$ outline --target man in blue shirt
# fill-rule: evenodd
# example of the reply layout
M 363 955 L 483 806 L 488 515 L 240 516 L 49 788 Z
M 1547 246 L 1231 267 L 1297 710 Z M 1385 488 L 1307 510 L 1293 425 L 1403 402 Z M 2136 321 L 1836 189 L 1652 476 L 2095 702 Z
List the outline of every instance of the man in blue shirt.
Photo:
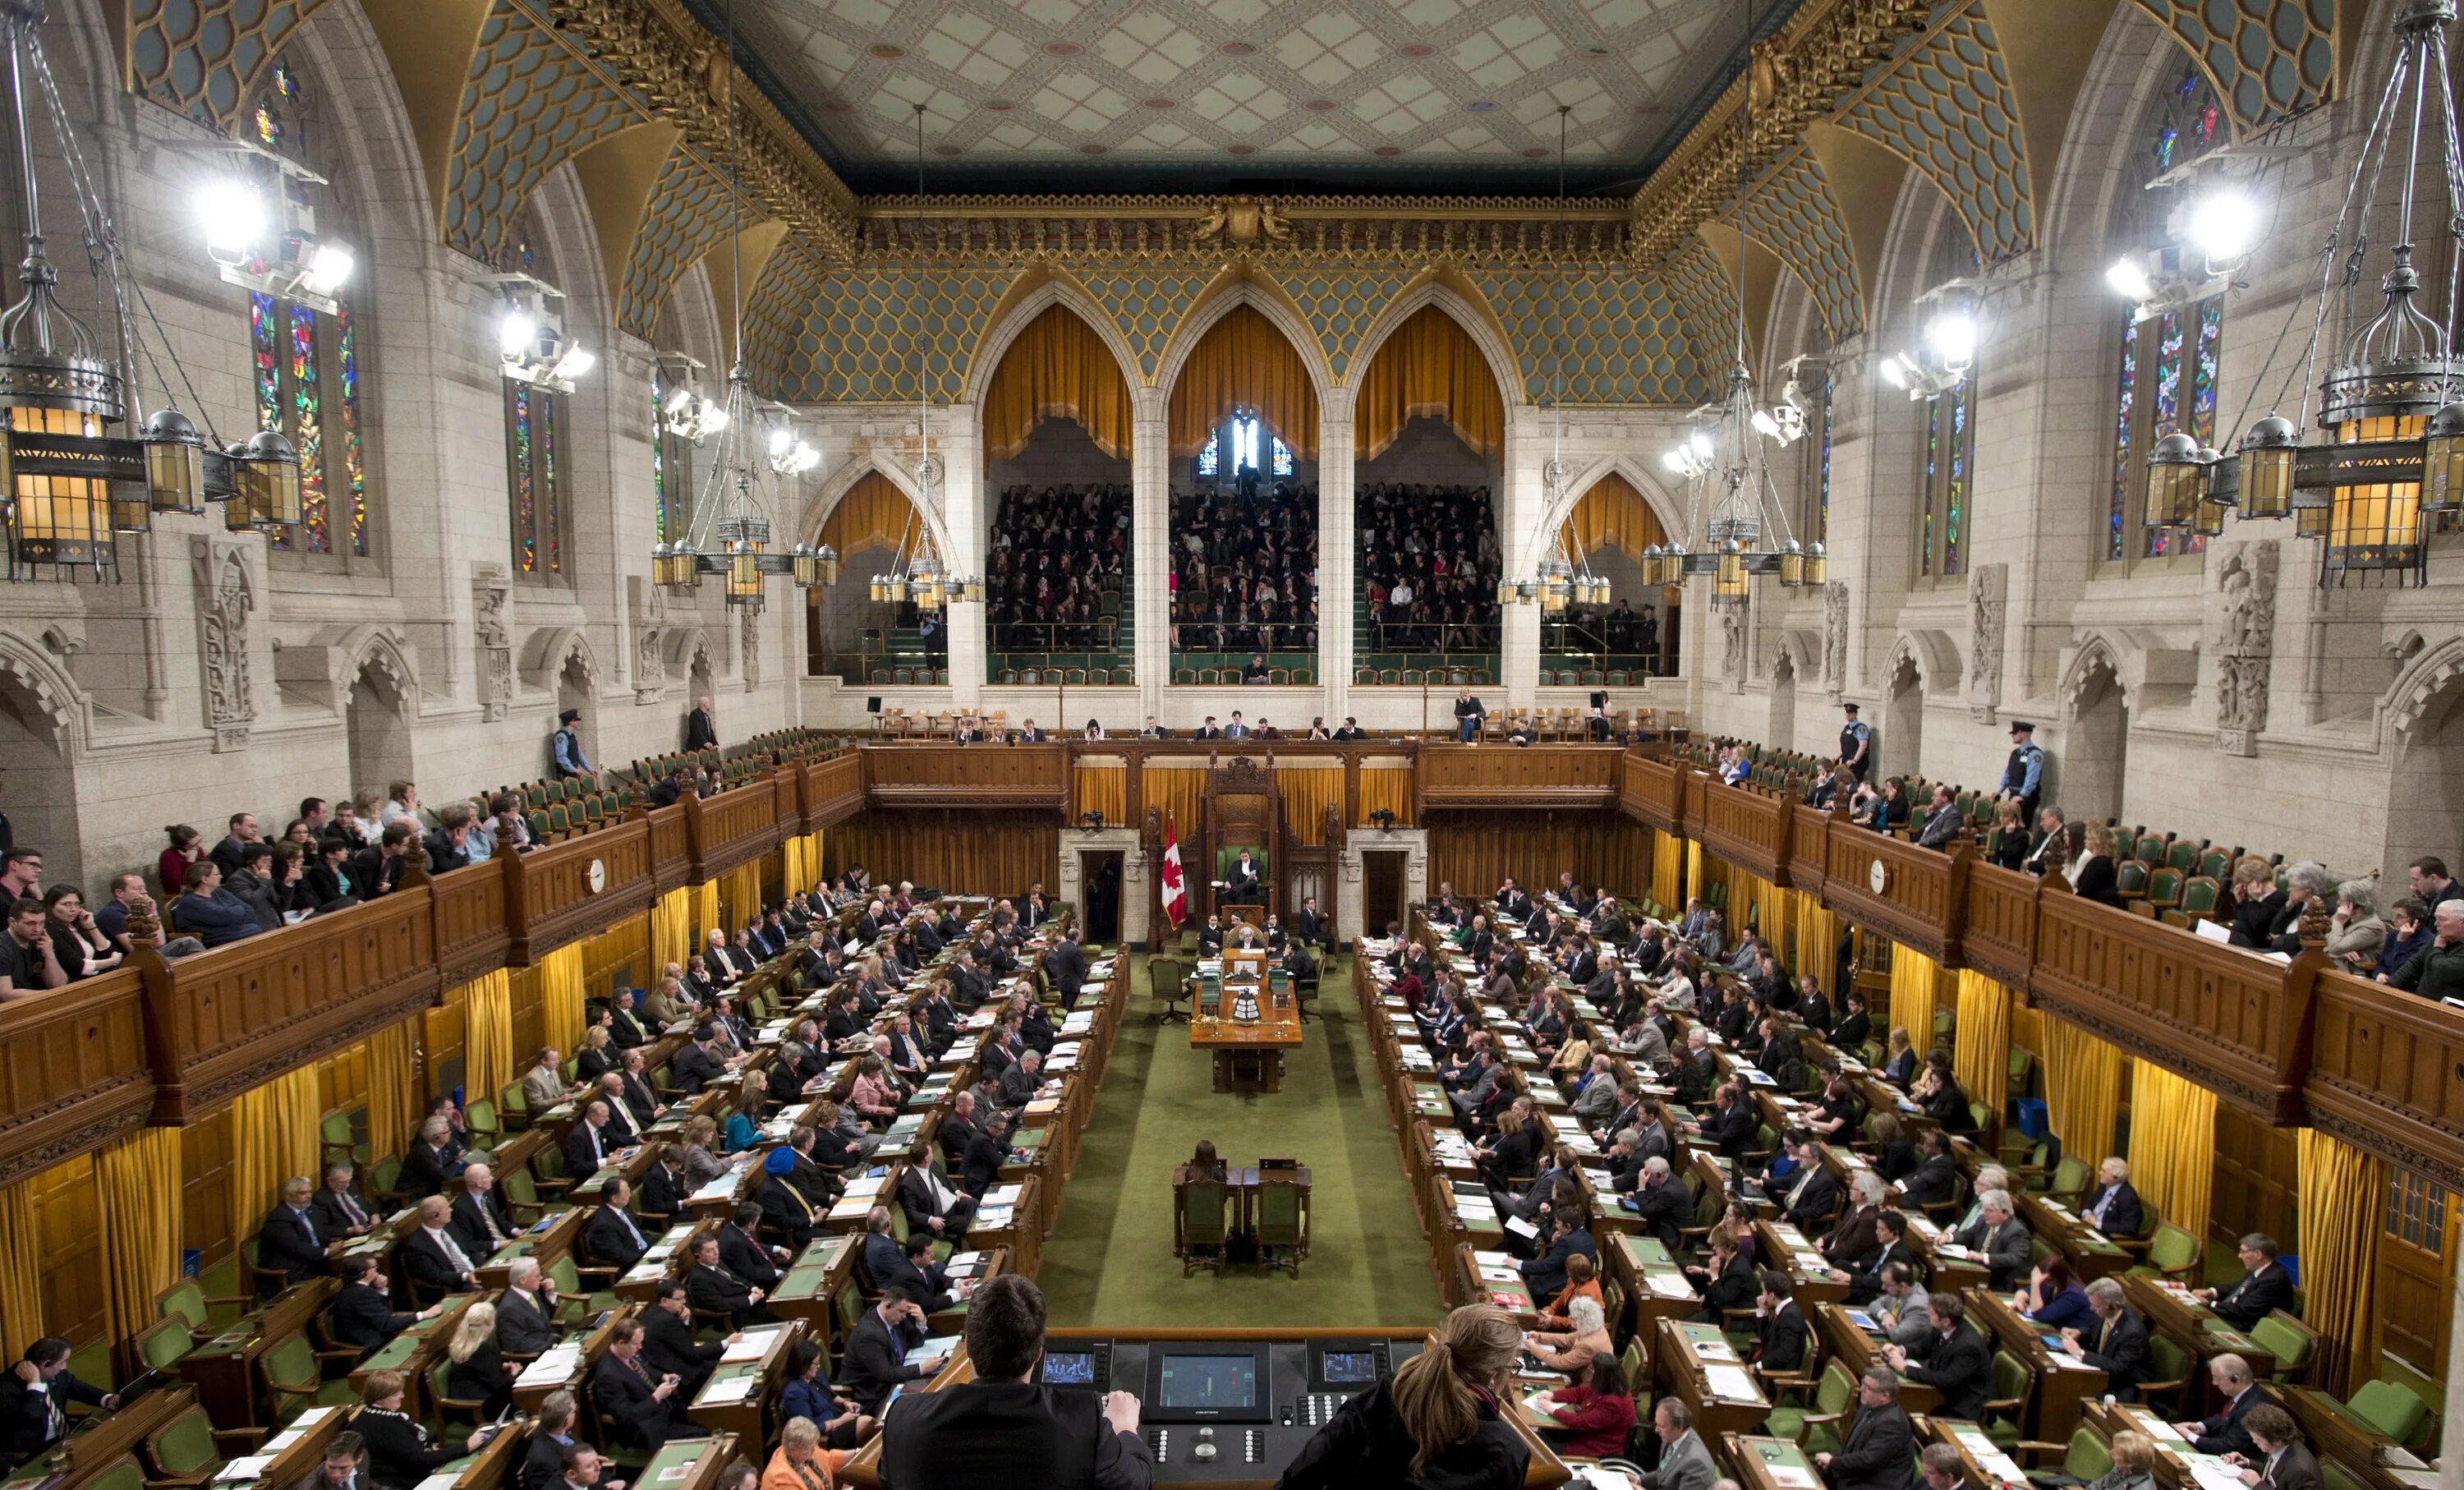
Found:
M 2022 823 L 2033 821 L 2038 809 L 2045 757 L 2043 750 L 2033 742 L 2034 724 L 2015 719 L 2009 730 L 2013 748 L 2006 765 L 1996 799 L 2016 798 L 2020 803 Z
M 552 753 L 557 773 L 560 778 L 596 777 L 597 770 L 588 759 L 579 740 L 577 726 L 580 715 L 579 711 L 567 709 L 559 714 L 559 730 L 552 737 Z
M 1846 718 L 1840 733 L 1838 756 L 1839 764 L 1853 774 L 1858 782 L 1865 780 L 1870 768 L 1871 728 L 1859 718 L 1859 705 L 1845 702 L 1842 706 Z

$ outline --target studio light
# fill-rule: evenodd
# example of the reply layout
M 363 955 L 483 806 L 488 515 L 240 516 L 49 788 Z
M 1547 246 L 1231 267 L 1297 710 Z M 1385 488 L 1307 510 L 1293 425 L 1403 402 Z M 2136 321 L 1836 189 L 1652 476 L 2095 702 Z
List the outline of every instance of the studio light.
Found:
M 2187 226 L 2187 237 L 2204 255 L 2211 274 L 2222 273 L 2246 258 L 2255 246 L 2262 219 L 2257 204 L 2249 194 L 2238 189 L 2220 187 L 2200 198 L 2190 210 Z

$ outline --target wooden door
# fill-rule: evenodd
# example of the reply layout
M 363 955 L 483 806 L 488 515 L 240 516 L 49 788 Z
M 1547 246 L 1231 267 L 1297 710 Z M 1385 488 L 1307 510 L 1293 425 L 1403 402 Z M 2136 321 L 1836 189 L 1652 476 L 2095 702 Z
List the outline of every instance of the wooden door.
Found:
M 1354 934 L 1364 936 L 1382 936 L 1389 921 L 1407 925 L 1404 914 L 1404 880 L 1406 853 L 1399 850 L 1363 850 L 1363 907 L 1362 925 Z
M 2448 1353 L 2456 1277 L 2458 1197 L 2417 1172 L 2391 1167 L 2376 1282 L 2383 1348 L 2431 1378 L 2443 1378 Z

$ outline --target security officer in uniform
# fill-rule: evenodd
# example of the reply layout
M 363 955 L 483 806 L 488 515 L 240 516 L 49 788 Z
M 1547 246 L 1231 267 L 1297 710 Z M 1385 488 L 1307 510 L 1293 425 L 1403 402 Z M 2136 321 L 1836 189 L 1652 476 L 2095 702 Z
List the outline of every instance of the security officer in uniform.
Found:
M 2013 748 L 2007 762 L 1996 799 L 2014 798 L 2020 802 L 2021 822 L 2030 824 L 2035 821 L 2041 795 L 2045 752 L 2033 741 L 2034 723 L 2014 720 L 2010 731 Z
M 1866 779 L 1871 764 L 1871 728 L 1859 718 L 1859 706 L 1853 702 L 1842 705 L 1846 717 L 1839 737 L 1838 760 L 1860 783 Z

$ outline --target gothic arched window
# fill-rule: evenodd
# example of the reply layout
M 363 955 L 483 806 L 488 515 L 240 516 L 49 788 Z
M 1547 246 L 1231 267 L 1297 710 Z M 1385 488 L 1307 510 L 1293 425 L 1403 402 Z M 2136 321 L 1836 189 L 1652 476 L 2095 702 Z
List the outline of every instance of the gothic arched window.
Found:
M 350 298 L 362 289 L 355 277 L 331 297 L 331 309 L 260 290 L 250 292 L 249 319 L 253 401 L 258 427 L 282 431 L 301 456 L 301 523 L 296 531 L 276 532 L 272 540 L 277 551 L 364 558 L 370 556 L 369 492 L 362 436 L 362 348 Z M 251 141 L 323 180 L 286 172 L 282 184 L 321 238 L 349 243 L 344 206 L 318 99 L 288 57 L 275 58 L 241 125 Z M 363 253 L 358 274 L 367 273 Z
M 564 407 L 561 397 L 550 389 L 507 377 L 502 382 L 512 563 L 517 575 L 536 578 L 561 577 L 565 557 L 566 514 L 557 457 Z M 555 282 L 537 249 L 538 236 L 527 228 L 517 234 L 507 252 L 505 269 Z

